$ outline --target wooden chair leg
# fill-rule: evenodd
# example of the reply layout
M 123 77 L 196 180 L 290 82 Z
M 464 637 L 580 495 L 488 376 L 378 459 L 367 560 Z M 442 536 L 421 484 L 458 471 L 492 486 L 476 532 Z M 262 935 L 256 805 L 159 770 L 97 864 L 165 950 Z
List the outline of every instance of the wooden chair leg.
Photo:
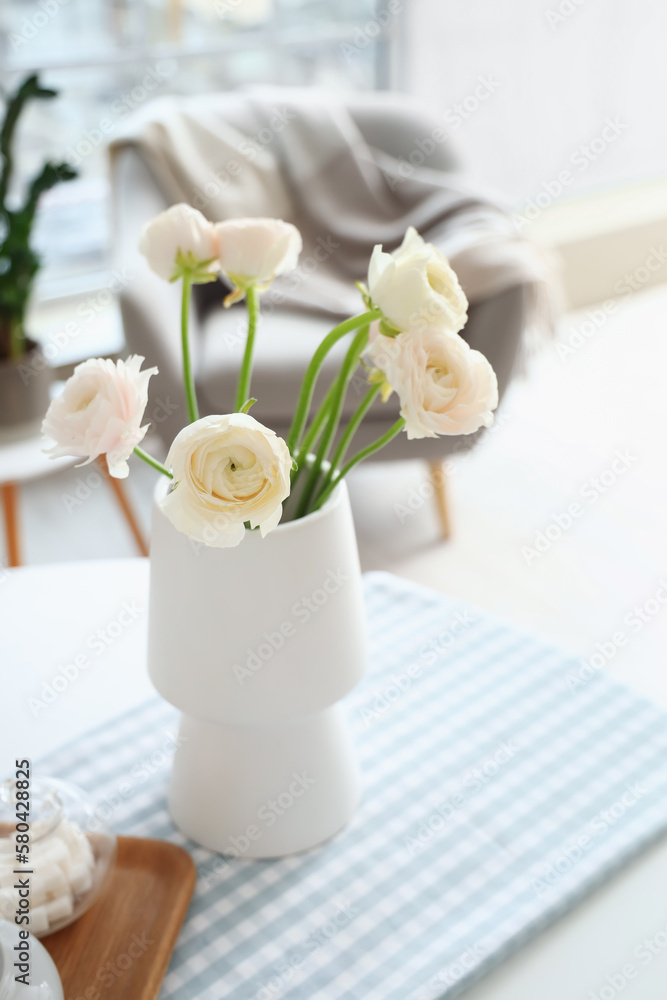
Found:
M 443 540 L 450 539 L 451 531 L 446 484 L 446 475 L 444 463 L 440 461 L 434 461 L 429 463 L 429 467 L 431 479 L 434 488 L 434 492 L 441 530 L 441 536 Z
M 138 549 L 141 555 L 145 557 L 149 555 L 149 550 L 129 501 L 122 481 L 109 475 L 106 459 L 103 455 L 98 461 L 103 472 L 109 483 L 125 519 L 135 540 Z
M 3 483 L 0 487 L 5 523 L 5 529 L 8 561 L 9 567 L 17 567 L 21 565 L 21 559 L 18 516 L 18 499 L 19 487 L 13 483 Z

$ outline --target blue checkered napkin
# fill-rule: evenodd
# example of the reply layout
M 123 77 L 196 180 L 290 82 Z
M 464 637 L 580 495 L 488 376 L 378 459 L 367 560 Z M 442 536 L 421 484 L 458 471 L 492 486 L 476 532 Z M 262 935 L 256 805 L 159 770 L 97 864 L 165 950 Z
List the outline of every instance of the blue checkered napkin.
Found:
M 365 777 L 365 800 L 348 829 L 316 852 L 271 862 L 228 861 L 186 842 L 171 824 L 165 806 L 166 785 L 176 737 L 177 714 L 158 698 L 42 762 L 44 770 L 86 786 L 119 832 L 170 839 L 189 847 L 199 867 L 198 886 L 160 996 L 177 1000 L 434 1000 L 452 997 L 562 913 L 667 828 L 667 719 L 653 705 L 597 673 L 587 679 L 559 649 L 476 610 L 386 574 L 371 574 L 365 584 L 372 645 L 371 673 L 347 701 Z

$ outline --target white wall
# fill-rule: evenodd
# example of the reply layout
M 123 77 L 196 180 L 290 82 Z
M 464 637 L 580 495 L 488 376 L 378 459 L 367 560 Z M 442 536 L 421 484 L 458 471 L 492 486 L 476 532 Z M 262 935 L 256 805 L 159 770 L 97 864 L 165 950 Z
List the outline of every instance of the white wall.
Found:
M 555 197 L 568 197 L 667 174 L 667 2 L 659 0 L 404 0 L 403 20 L 405 59 L 403 82 L 408 89 L 425 100 L 445 121 L 475 175 L 513 198 L 520 209 L 547 186 Z M 454 108 L 465 103 L 471 112 L 464 120 Z M 477 92 L 485 98 L 478 101 L 474 92 L 484 78 L 491 83 Z M 560 195 L 558 175 L 567 170 L 567 181 Z M 615 128 L 604 128 L 608 119 L 617 123 Z

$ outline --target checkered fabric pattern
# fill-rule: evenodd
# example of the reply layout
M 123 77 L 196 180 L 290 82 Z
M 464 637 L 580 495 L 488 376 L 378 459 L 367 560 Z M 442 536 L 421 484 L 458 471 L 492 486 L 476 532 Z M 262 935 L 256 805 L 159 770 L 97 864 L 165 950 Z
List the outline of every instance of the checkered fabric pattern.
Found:
M 372 653 L 369 675 L 347 701 L 365 779 L 365 798 L 350 826 L 328 844 L 308 854 L 267 862 L 224 859 L 185 841 L 169 820 L 165 799 L 171 758 L 176 747 L 178 716 L 158 698 L 42 761 L 42 771 L 77 782 L 99 799 L 100 811 L 120 833 L 169 839 L 189 848 L 199 868 L 197 889 L 160 995 L 165 1000 L 435 1000 L 453 997 L 565 911 L 667 829 L 667 719 L 654 705 L 570 658 L 551 644 L 477 610 L 389 575 L 372 573 L 365 580 Z

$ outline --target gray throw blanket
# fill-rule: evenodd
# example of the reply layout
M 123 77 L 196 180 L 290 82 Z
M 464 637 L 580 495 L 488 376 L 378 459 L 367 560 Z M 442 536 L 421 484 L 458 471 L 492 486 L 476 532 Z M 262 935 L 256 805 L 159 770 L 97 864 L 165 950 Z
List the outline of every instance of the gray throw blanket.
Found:
M 152 102 L 134 117 L 126 133 L 112 144 L 111 155 L 131 143 L 141 154 L 168 202 L 189 202 L 214 221 L 246 216 L 280 217 L 295 224 L 303 234 L 304 248 L 298 272 L 275 283 L 289 304 L 345 315 L 359 311 L 361 303 L 353 282 L 364 279 L 373 245 L 381 243 L 388 252 L 398 247 L 409 224 L 415 226 L 424 238 L 438 245 L 450 260 L 471 303 L 521 284 L 531 292 L 531 332 L 552 330 L 553 269 L 544 252 L 518 234 L 508 213 L 458 175 L 421 166 L 406 171 L 406 162 L 368 145 L 345 104 L 312 91 L 260 89 L 192 98 L 162 98 Z

